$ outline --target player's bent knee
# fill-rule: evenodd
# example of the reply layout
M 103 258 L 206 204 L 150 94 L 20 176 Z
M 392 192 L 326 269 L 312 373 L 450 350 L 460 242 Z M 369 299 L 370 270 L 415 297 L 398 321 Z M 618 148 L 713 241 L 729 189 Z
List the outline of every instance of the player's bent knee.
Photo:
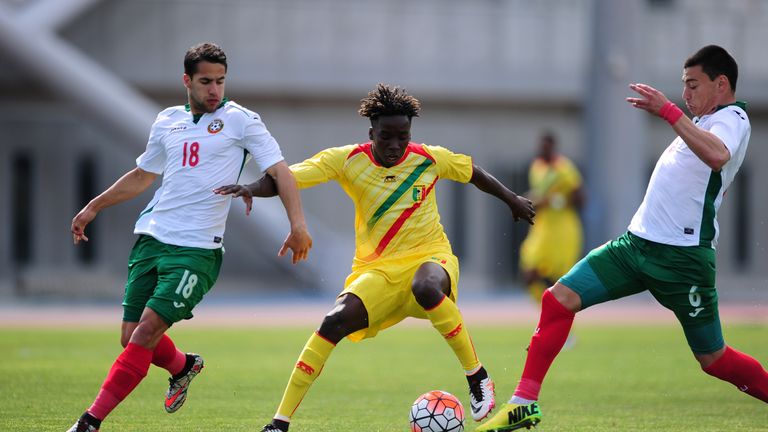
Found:
M 581 310 L 582 304 L 580 295 L 570 288 L 557 281 L 552 287 L 548 289 L 548 290 L 560 304 L 571 312 L 576 313 Z
M 363 312 L 359 311 L 347 304 L 340 303 L 325 316 L 318 331 L 321 335 L 332 342 L 337 343 L 343 338 L 356 331 L 367 327 L 367 314 Z
M 120 339 L 120 343 L 123 348 L 126 348 L 130 340 L 133 333 L 138 325 L 138 322 L 123 322 Z
M 131 333 L 129 342 L 139 345 L 153 351 L 168 328 L 168 325 L 161 321 L 150 319 L 142 319 L 139 324 Z
M 712 353 L 703 354 L 699 353 L 694 353 L 694 356 L 699 363 L 703 371 L 708 374 L 715 376 L 709 368 L 713 364 L 722 357 L 726 350 L 726 347 L 719 350 Z
M 440 282 L 439 278 L 433 277 L 428 277 L 423 279 L 413 282 L 411 290 L 417 302 L 423 307 L 427 309 L 433 307 L 441 301 L 445 294 L 440 288 Z
M 346 326 L 342 314 L 334 310 L 325 316 L 319 329 L 320 334 L 326 337 L 333 339 L 339 340 L 347 335 L 345 330 Z

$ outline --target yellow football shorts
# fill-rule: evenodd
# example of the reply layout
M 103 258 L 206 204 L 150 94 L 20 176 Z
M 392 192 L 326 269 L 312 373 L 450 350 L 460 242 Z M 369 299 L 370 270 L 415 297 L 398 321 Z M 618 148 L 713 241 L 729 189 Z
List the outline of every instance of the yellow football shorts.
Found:
M 351 273 L 345 281 L 345 287 L 339 296 L 349 293 L 353 294 L 361 299 L 368 313 L 369 326 L 347 336 L 350 340 L 357 342 L 363 339 L 375 337 L 381 331 L 398 323 L 407 317 L 423 319 L 427 318 L 425 311 L 417 302 L 411 290 L 412 281 L 416 272 L 421 265 L 428 262 L 433 262 L 443 267 L 449 276 L 451 283 L 451 289 L 449 298 L 455 302 L 457 297 L 459 274 L 459 265 L 457 257 L 450 253 L 438 253 L 394 261 L 389 261 L 384 265 L 370 265 Z

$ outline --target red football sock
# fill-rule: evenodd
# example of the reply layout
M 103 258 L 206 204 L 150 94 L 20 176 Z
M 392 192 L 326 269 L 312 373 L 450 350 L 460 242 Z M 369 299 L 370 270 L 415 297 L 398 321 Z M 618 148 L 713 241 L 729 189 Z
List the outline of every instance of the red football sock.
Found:
M 171 338 L 164 334 L 157 345 L 153 353 L 152 364 L 165 369 L 172 375 L 178 374 L 184 367 L 186 363 L 186 354 L 178 350 Z
M 768 403 L 768 373 L 760 364 L 757 360 L 746 354 L 738 351 L 727 346 L 724 354 L 716 361 L 709 366 L 702 369 L 708 374 L 735 385 L 738 389 L 758 399 Z
M 139 383 L 147 374 L 153 355 L 152 351 L 134 343 L 129 343 L 125 349 L 117 358 L 109 372 L 94 403 L 87 411 L 96 418 L 103 420 Z
M 548 289 L 542 297 L 542 304 L 539 324 L 531 340 L 522 376 L 513 395 L 530 400 L 538 400 L 540 388 L 546 374 L 553 361 L 560 351 L 568 337 L 575 315 L 558 302 Z

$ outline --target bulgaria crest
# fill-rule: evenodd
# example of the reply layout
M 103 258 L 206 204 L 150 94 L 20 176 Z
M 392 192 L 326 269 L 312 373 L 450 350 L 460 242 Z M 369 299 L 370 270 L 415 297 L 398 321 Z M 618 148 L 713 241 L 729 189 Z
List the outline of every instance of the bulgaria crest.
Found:
M 209 133 L 214 134 L 215 134 L 219 132 L 224 128 L 224 124 L 222 120 L 218 119 L 214 119 L 208 126 L 207 129 Z

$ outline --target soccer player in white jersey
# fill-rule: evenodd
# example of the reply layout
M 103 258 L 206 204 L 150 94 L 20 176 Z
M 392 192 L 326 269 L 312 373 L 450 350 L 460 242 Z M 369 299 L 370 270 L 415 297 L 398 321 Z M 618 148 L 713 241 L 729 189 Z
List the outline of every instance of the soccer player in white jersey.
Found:
M 162 184 L 136 222 L 134 233 L 140 235 L 129 257 L 129 271 L 123 303 L 124 310 L 120 341 L 125 349 L 114 362 L 94 402 L 67 432 L 94 432 L 99 430 L 102 421 L 145 377 L 151 364 L 167 369 L 171 376 L 164 409 L 171 414 L 179 409 L 186 399 L 189 383 L 203 369 L 202 356 L 180 352 L 166 333 L 170 326 L 179 321 L 192 318 L 192 310 L 216 282 L 222 260 L 222 244 L 231 198 L 212 193 L 218 185 L 237 181 L 247 159 L 252 157 L 259 169 L 272 177 L 280 186 L 279 194 L 290 222 L 290 232 L 278 254 L 283 256 L 290 248 L 294 264 L 305 258 L 313 242 L 306 226 L 296 182 L 275 141 L 257 114 L 224 98 L 227 59 L 223 50 L 215 44 L 203 43 L 190 48 L 185 55 L 183 80 L 188 96 L 188 105 L 167 108 L 160 113 L 152 127 L 145 152 L 137 158 L 137 167 L 125 174 L 108 189 L 88 203 L 73 219 L 71 229 L 75 243 L 89 240 L 83 231 L 101 210 L 135 197 L 151 186 L 156 178 L 162 175 Z
M 732 384 L 753 397 L 768 403 L 768 373 L 757 360 L 725 344 L 721 330 L 715 284 L 715 248 L 718 236 L 717 213 L 725 191 L 732 182 L 744 159 L 751 129 L 744 103 L 736 100 L 735 93 L 738 71 L 737 63 L 726 50 L 718 46 L 710 45 L 702 48 L 685 61 L 683 72 L 683 99 L 688 110 L 694 116 L 691 120 L 659 91 L 645 84 L 629 85 L 640 96 L 626 98 L 630 105 L 665 119 L 678 135 L 660 157 L 654 170 L 643 201 L 624 235 L 593 250 L 545 293 L 538 327 L 531 340 L 523 373 L 512 398 L 487 422 L 476 431 L 506 431 L 533 426 L 542 419 L 538 402 L 540 389 L 546 373 L 565 342 L 576 312 L 596 304 L 624 297 L 647 290 L 665 307 L 674 312 L 683 328 L 689 346 L 704 372 Z

